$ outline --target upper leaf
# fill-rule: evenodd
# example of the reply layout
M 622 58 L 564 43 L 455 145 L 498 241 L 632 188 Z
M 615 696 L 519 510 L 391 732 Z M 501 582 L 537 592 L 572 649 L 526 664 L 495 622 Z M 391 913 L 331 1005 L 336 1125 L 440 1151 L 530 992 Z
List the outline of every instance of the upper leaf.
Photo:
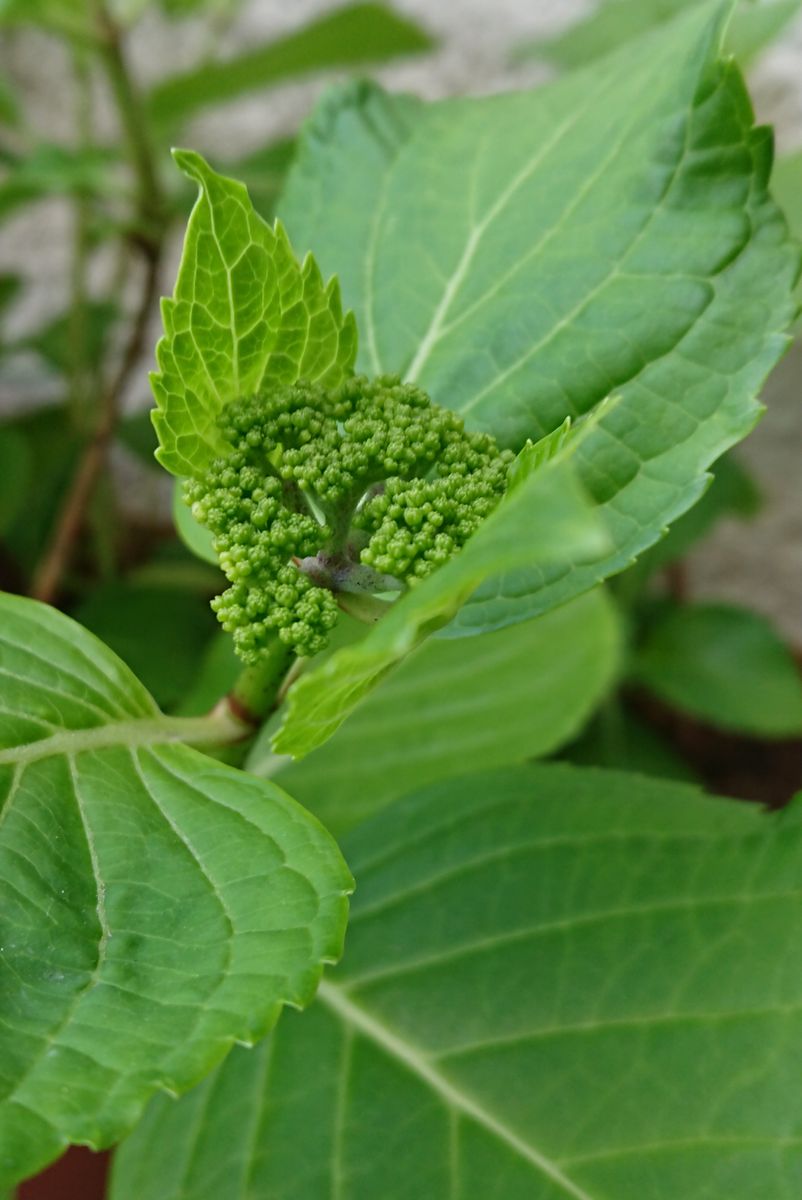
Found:
M 802 1163 L 802 1121 L 799 1107 L 802 1030 L 802 822 L 798 809 L 778 815 L 700 795 L 695 788 L 611 773 L 549 766 L 498 771 L 437 785 L 397 803 L 353 832 L 344 844 L 358 881 L 344 964 L 324 981 L 315 1005 L 299 1019 L 288 1013 L 266 1047 L 234 1053 L 216 1074 L 178 1104 L 159 1098 L 117 1158 L 113 1200 L 273 1200 L 279 1197 L 350 1200 L 479 1200 L 796 1200 Z
M 244 186 L 213 171 L 197 153 L 178 150 L 173 154 L 182 171 L 199 184 L 200 194 L 190 218 L 173 298 L 162 301 L 165 334 L 156 349 L 159 371 L 151 376 L 157 407 L 152 416 L 160 442 L 159 461 L 175 475 L 194 475 L 223 447 L 215 421 L 222 407 L 234 398 L 253 393 L 266 383 L 287 384 L 302 378 L 335 386 L 351 371 L 356 351 L 356 328 L 352 314 L 342 315 L 337 280 L 325 284 L 311 254 L 299 266 L 282 225 L 268 226 L 254 210 Z
M 519 479 L 456 556 L 414 586 L 409 593 L 399 599 L 360 643 L 342 648 L 300 680 L 290 690 L 285 720 L 274 740 L 275 751 L 301 757 L 325 742 L 386 674 L 431 634 L 451 620 L 475 589 L 487 579 L 527 563 L 554 562 L 597 555 L 606 543 L 603 529 L 564 458 L 555 458 L 542 465 L 529 454 L 530 475 Z
M 322 963 L 339 955 L 350 878 L 335 845 L 320 825 L 280 790 L 209 759 L 180 742 L 226 737 L 213 721 L 164 718 L 137 679 L 109 650 L 68 618 L 32 601 L 2 594 L 0 601 L 0 826 L 0 1189 L 28 1175 L 59 1154 L 70 1140 L 100 1147 L 117 1140 L 135 1123 L 146 1100 L 158 1089 L 185 1090 L 221 1059 L 234 1040 L 251 1042 L 269 1030 L 283 1004 L 303 1005 L 314 992 Z
M 736 66 L 717 60 L 725 7 L 705 5 L 598 65 L 534 92 L 413 107 L 365 89 L 350 89 L 327 100 L 303 140 L 280 210 L 297 244 L 313 246 L 326 270 L 337 270 L 361 331 L 360 369 L 393 372 L 420 383 L 433 397 L 514 447 L 556 428 L 566 416 L 585 413 L 608 393 L 622 396 L 576 454 L 581 478 L 603 511 L 615 549 L 574 570 L 524 568 L 489 586 L 464 608 L 449 630 L 491 628 L 549 608 L 626 566 L 704 491 L 707 466 L 751 428 L 760 412 L 755 393 L 784 348 L 798 255 L 767 192 L 772 143 L 766 130 L 754 130 L 752 111 Z
M 587 64 L 615 50 L 624 42 L 651 29 L 665 25 L 672 17 L 692 7 L 698 0 L 603 0 L 600 4 L 586 16 L 553 39 L 528 43 L 517 51 L 516 58 L 543 57 L 560 67 L 573 68 Z M 801 0 L 740 0 L 727 31 L 726 46 L 744 65 L 767 47 L 799 12 Z

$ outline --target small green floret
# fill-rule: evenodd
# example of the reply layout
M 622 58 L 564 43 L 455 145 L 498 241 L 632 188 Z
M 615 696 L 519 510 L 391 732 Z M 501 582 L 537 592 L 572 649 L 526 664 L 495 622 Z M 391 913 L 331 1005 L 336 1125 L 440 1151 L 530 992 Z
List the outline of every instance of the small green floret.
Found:
M 299 655 L 312 655 L 324 648 L 338 614 L 337 592 L 389 591 L 416 583 L 459 551 L 504 494 L 512 453 L 500 450 L 490 435 L 466 431 L 459 416 L 433 404 L 425 392 L 394 377 L 353 377 L 334 391 L 303 382 L 236 401 L 223 410 L 219 426 L 232 451 L 213 461 L 201 477 L 187 482 L 185 495 L 195 517 L 211 530 L 222 568 L 232 585 L 212 603 L 222 624 L 233 635 L 238 654 L 248 663 L 255 663 L 276 635 Z

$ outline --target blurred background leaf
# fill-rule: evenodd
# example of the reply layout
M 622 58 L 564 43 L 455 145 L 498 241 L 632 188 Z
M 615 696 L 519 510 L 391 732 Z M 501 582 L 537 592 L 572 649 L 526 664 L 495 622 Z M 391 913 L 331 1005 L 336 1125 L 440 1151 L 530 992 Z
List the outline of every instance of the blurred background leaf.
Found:
M 669 605 L 661 609 L 634 653 L 629 680 L 645 687 L 656 696 L 684 712 L 699 717 L 720 728 L 766 738 L 782 738 L 802 735 L 802 678 L 792 654 L 767 619 L 749 610 L 722 604 L 701 603 L 679 606 Z
M 103 147 L 74 148 L 41 142 L 28 155 L 6 165 L 0 184 L 0 218 L 5 218 L 23 205 L 55 195 L 102 197 L 116 192 L 108 170 L 119 162 L 119 157 L 114 150 Z
M 174 127 L 201 108 L 229 101 L 248 92 L 268 87 L 288 78 L 337 67 L 351 67 L 426 50 L 432 46 L 432 38 L 417 25 L 379 3 L 358 3 L 324 14 L 298 31 L 225 61 L 205 63 L 185 73 L 171 77 L 152 89 L 148 97 L 148 113 L 156 125 Z
M 210 640 L 219 627 L 209 607 L 208 598 L 190 588 L 140 585 L 118 580 L 95 589 L 89 597 L 74 610 L 75 619 L 98 636 L 128 664 L 163 709 L 172 710 L 196 679 L 199 663 Z

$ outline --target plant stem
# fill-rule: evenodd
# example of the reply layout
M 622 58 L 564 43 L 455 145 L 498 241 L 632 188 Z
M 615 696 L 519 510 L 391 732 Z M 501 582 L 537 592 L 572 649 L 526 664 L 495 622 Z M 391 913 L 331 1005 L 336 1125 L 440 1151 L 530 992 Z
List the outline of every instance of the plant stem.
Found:
M 90 372 L 88 358 L 87 270 L 89 253 L 90 198 L 83 192 L 76 197 L 74 205 L 74 237 L 71 270 L 71 302 L 70 306 L 68 366 L 69 380 L 69 404 L 73 427 L 79 431 L 86 431 Z M 83 151 L 92 144 L 91 82 L 86 47 L 74 46 L 72 55 L 77 98 L 76 107 L 76 123 L 79 146 Z
M 98 424 L 82 455 L 56 522 L 55 530 L 47 550 L 34 575 L 30 593 L 37 599 L 51 604 L 58 591 L 61 579 L 69 564 L 74 546 L 82 527 L 87 507 L 106 462 L 108 448 L 117 423 L 119 397 L 141 353 L 148 317 L 157 293 L 159 257 L 151 257 L 146 265 L 146 275 L 138 309 L 118 371 L 104 392 Z
M 274 642 L 257 664 L 244 670 L 232 690 L 220 703 L 215 711 L 221 708 L 232 712 L 237 719 L 256 730 L 277 706 L 283 682 L 295 658 L 293 650 L 275 637 Z
M 139 235 L 146 243 L 156 248 L 162 242 L 165 204 L 156 164 L 156 158 L 151 142 L 146 113 L 139 93 L 127 65 L 119 29 L 107 10 L 103 0 L 95 0 L 95 12 L 99 35 L 99 51 L 116 103 L 118 115 L 127 144 L 128 156 L 137 181 L 137 214 L 140 224 Z
M 94 432 L 85 446 L 55 525 L 54 531 L 44 556 L 34 573 L 31 595 L 50 604 L 57 595 L 62 577 L 68 566 L 98 480 L 105 466 L 108 448 L 117 423 L 120 398 L 142 353 L 150 313 L 156 298 L 164 237 L 164 203 L 144 118 L 143 108 L 123 55 L 119 32 L 101 0 L 95 0 L 95 12 L 99 35 L 99 50 L 110 80 L 127 141 L 131 166 L 137 180 L 136 242 L 145 259 L 145 270 L 140 298 L 118 368 L 103 391 L 98 419 Z

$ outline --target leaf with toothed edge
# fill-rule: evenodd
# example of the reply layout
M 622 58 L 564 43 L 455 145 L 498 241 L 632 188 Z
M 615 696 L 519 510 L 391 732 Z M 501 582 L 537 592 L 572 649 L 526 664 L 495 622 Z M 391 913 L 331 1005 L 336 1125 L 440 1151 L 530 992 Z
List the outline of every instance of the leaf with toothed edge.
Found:
M 158 1097 L 115 1158 L 111 1200 L 410 1200 L 797 1200 L 802 1169 L 802 1120 L 798 1101 L 802 1064 L 802 811 L 767 814 L 751 805 L 704 796 L 694 787 L 612 772 L 549 765 L 485 772 L 423 789 L 397 802 L 344 838 L 344 849 L 358 881 L 343 964 L 326 975 L 315 1002 L 301 1018 L 287 1013 L 267 1042 L 252 1052 L 235 1050 L 219 1070 L 177 1103 Z
M 218 174 L 195 152 L 179 149 L 172 153 L 179 168 L 199 185 L 199 196 L 189 221 L 173 297 L 161 302 L 165 334 L 156 349 L 159 370 L 150 376 L 157 405 L 152 418 L 160 443 L 157 457 L 166 469 L 181 477 L 197 473 L 224 447 L 215 423 L 220 411 L 231 400 L 254 392 L 268 383 L 291 384 L 301 378 L 335 386 L 351 372 L 356 352 L 356 329 L 352 313 L 343 315 L 336 278 L 325 284 L 311 253 L 299 266 L 281 222 L 269 226 L 255 211 L 243 184 Z
M 59 1155 L 69 1142 L 107 1147 L 133 1127 L 146 1101 L 159 1089 L 181 1092 L 197 1082 L 237 1041 L 250 1044 L 268 1032 L 283 1005 L 304 1006 L 313 996 L 322 965 L 339 957 L 351 879 L 334 842 L 315 820 L 275 785 L 252 778 L 199 753 L 184 742 L 215 739 L 208 722 L 164 717 L 140 683 L 113 653 L 66 616 L 31 600 L 0 594 L 0 1145 L 0 1188 L 14 1184 Z
M 767 190 L 772 158 L 771 132 L 756 127 L 739 69 L 719 55 L 729 4 L 704 4 L 599 64 L 534 91 L 413 106 L 373 88 L 347 88 L 327 96 L 303 136 L 279 210 L 297 247 L 312 246 L 323 271 L 338 271 L 345 303 L 354 309 L 360 331 L 359 370 L 396 372 L 513 448 L 557 428 L 567 415 L 583 415 L 608 393 L 622 396 L 577 454 L 579 473 L 608 525 L 612 547 L 595 562 L 512 569 L 485 584 L 447 628 L 450 636 L 496 628 L 548 610 L 630 564 L 701 496 L 711 462 L 750 431 L 761 411 L 756 398 L 765 376 L 786 348 L 799 255 Z

